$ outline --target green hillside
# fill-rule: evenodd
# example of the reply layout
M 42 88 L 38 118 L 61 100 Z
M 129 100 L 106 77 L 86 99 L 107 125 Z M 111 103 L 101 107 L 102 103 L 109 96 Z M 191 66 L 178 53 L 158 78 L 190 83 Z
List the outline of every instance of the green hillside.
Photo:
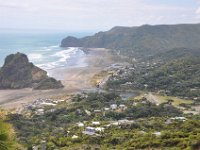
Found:
M 5 116 L 5 112 L 1 110 L 0 111 L 0 150 L 14 150 L 18 149 L 23 150 L 23 146 L 22 148 L 18 143 L 17 145 L 15 133 L 13 128 L 12 125 L 6 122 L 7 117 Z
M 68 37 L 62 40 L 61 47 L 71 47 L 75 46 L 80 47 L 97 47 L 113 49 L 121 50 L 122 53 L 126 53 L 135 55 L 139 55 L 145 52 L 145 55 L 153 55 L 158 52 L 172 49 L 177 48 L 191 48 L 193 49 L 200 48 L 200 24 L 181 24 L 177 25 L 159 25 L 153 26 L 149 25 L 145 25 L 138 27 L 115 27 L 108 31 L 96 33 L 95 35 L 86 37 L 79 39 L 72 37 Z
M 110 79 L 107 84 L 108 87 L 117 89 L 119 86 L 128 82 L 133 83 L 131 88 L 153 91 L 157 91 L 164 90 L 167 95 L 171 95 L 195 99 L 196 97 L 200 97 L 199 93 L 200 81 L 200 55 L 199 50 L 185 49 L 175 49 L 162 53 L 160 53 L 149 59 L 144 62 L 139 62 L 135 64 L 135 70 L 132 72 L 128 70 L 129 74 L 128 76 L 123 76 L 119 77 L 119 76 L 111 78 Z M 114 78 L 118 78 L 115 81 Z

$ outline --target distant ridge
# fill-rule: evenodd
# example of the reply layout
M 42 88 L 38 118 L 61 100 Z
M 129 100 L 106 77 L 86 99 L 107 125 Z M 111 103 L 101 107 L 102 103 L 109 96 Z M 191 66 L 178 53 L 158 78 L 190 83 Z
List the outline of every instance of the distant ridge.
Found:
M 200 24 L 179 24 L 177 25 L 145 25 L 137 27 L 122 27 L 118 26 L 113 28 L 109 31 L 96 33 L 95 35 L 82 38 L 79 39 L 71 36 L 63 39 L 61 43 L 61 47 L 82 47 L 95 48 L 97 47 L 102 48 L 115 49 L 125 51 L 129 50 L 137 52 L 149 52 L 149 54 L 153 54 L 156 52 L 161 52 L 166 50 L 170 50 L 176 48 L 185 48 L 196 49 L 200 48 Z

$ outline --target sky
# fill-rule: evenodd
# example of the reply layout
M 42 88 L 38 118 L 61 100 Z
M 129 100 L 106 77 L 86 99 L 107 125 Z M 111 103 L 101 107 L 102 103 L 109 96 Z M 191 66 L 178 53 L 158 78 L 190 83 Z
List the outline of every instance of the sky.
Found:
M 7 29 L 30 30 L 63 30 L 72 32 L 75 31 L 92 31 L 107 30 L 115 26 L 137 26 L 145 24 L 149 24 L 153 25 L 158 24 L 167 24 L 190 23 L 200 23 L 200 0 L 0 0 L 0 29 Z

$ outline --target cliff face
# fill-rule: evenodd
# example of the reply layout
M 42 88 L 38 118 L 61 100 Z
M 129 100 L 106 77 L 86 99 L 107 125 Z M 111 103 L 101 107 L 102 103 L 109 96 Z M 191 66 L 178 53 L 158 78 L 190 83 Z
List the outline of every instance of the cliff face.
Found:
M 29 61 L 26 55 L 21 53 L 15 53 L 17 54 L 12 54 L 6 57 L 5 62 L 3 66 L 0 70 L 0 89 L 18 89 L 22 88 L 33 87 L 33 85 L 39 84 L 42 81 L 48 78 L 47 73 L 47 72 L 35 66 L 31 63 Z M 51 84 L 50 89 L 54 86 L 52 85 Z M 60 85 L 60 88 L 62 85 L 59 81 Z M 59 87 L 59 86 L 55 86 L 58 87 Z

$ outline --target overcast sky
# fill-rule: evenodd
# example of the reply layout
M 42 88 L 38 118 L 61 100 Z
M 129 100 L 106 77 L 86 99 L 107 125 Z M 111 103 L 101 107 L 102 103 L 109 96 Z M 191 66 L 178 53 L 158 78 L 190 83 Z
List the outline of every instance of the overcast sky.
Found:
M 70 31 L 91 31 L 106 30 L 114 26 L 136 26 L 144 24 L 165 24 L 188 23 L 200 23 L 200 0 L 0 0 L 0 28 L 25 29 L 54 29 Z

